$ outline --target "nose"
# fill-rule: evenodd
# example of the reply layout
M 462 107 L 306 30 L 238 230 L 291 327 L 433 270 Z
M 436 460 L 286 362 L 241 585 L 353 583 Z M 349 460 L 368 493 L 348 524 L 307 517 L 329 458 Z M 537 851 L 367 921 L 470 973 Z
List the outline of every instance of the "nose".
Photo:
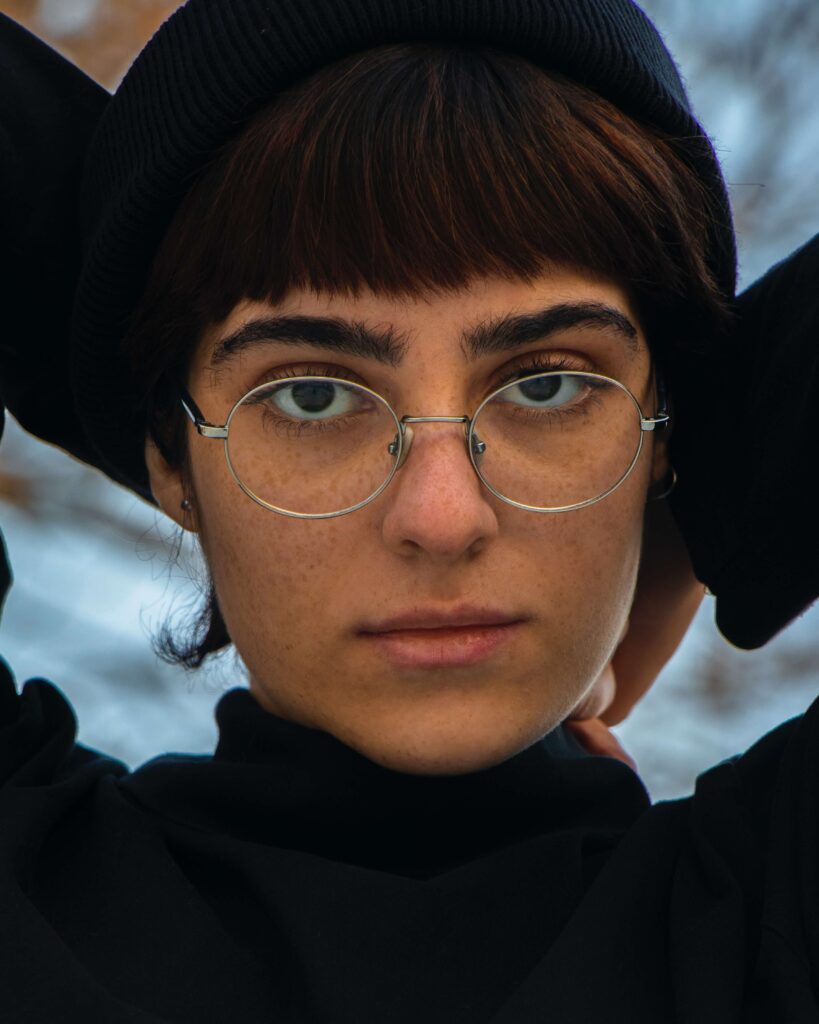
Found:
M 410 451 L 383 495 L 386 506 L 382 527 L 385 543 L 398 553 L 424 552 L 434 560 L 441 563 L 454 562 L 466 553 L 474 554 L 498 533 L 499 526 L 493 502 L 497 499 L 483 486 L 470 461 L 462 423 L 421 422 L 413 425 Z

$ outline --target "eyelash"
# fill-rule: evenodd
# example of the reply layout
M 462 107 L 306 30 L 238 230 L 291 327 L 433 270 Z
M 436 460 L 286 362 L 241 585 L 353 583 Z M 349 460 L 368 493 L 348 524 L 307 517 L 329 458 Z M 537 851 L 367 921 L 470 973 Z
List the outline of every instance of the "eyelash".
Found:
M 535 354 L 521 357 L 521 361 L 507 371 L 500 379 L 495 382 L 490 390 L 494 390 L 514 381 L 542 372 L 575 371 L 590 370 L 580 359 L 554 354 Z M 312 364 L 307 366 L 288 367 L 269 375 L 263 383 L 269 383 L 294 377 L 325 376 L 335 377 L 356 383 L 352 374 L 343 367 L 327 364 L 318 366 Z
M 542 372 L 573 371 L 588 371 L 589 367 L 583 364 L 581 360 L 557 354 L 549 355 L 535 354 L 531 356 L 521 357 L 525 362 L 511 368 L 500 380 L 495 383 L 494 388 L 498 388 L 513 381 Z

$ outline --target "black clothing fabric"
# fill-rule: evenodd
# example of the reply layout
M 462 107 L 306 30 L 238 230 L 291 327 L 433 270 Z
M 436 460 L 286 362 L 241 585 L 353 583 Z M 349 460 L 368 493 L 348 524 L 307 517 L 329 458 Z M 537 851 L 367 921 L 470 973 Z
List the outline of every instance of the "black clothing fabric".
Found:
M 0 238 L 0 291 L 3 301 L 3 329 L 0 335 L 0 435 L 4 403 L 27 430 L 87 461 L 93 459 L 67 384 L 69 373 L 68 323 L 81 260 L 78 221 L 79 182 L 88 141 L 110 95 L 66 59 L 4 15 L 0 14 Z
M 11 571 L 9 565 L 2 532 L 0 532 L 0 617 L 2 614 L 3 606 L 12 580 Z
M 327 735 L 269 716 L 243 691 L 232 691 L 218 704 L 219 743 L 213 758 L 168 754 L 131 773 L 121 763 L 75 743 L 76 725 L 69 703 L 50 683 L 31 682 L 18 694 L 8 668 L 0 664 L 0 1020 L 14 1024 L 222 1022 L 297 1024 L 500 1024 L 802 1022 L 819 1021 L 819 701 L 746 752 L 703 773 L 691 798 L 652 805 L 637 776 L 617 760 L 589 756 L 563 728 L 500 766 L 465 776 L 420 779 L 380 769 Z M 512 46 L 536 58 L 545 36 L 558 68 L 619 97 L 624 108 L 691 136 L 691 157 L 714 188 L 723 189 L 713 154 L 690 115 L 672 60 L 635 6 L 608 0 L 543 4 L 265 3 L 202 2 L 189 5 L 138 66 L 160 130 L 152 139 L 145 121 L 109 123 L 98 143 L 129 187 L 98 194 L 106 225 L 91 246 L 91 266 L 105 267 L 110 294 L 91 273 L 84 285 L 86 324 L 116 340 L 148 259 L 189 175 L 256 100 L 261 75 L 267 90 L 353 48 L 405 37 L 411 11 L 426 18 L 422 32 Z M 64 327 L 77 265 L 74 195 L 85 144 L 107 100 L 101 89 L 0 15 L 0 172 L 7 327 L 0 348 L 0 396 L 31 431 L 92 462 L 98 458 L 80 432 L 65 387 Z M 751 642 L 795 614 L 816 592 L 816 565 L 799 545 L 812 534 L 801 507 L 785 531 L 770 495 L 794 494 L 799 478 L 786 472 L 816 451 L 810 405 L 816 392 L 816 362 L 804 359 L 816 315 L 814 247 L 748 294 L 745 320 L 750 356 L 741 391 L 742 424 L 759 415 L 770 382 L 789 391 L 791 423 L 753 423 L 744 490 L 726 497 L 738 530 L 725 548 L 704 519 L 690 520 L 713 547 L 700 558 L 702 579 L 715 567 L 723 627 Z M 714 251 L 728 281 L 733 271 L 733 238 L 727 219 L 715 232 Z M 723 484 L 694 488 L 697 453 L 682 484 L 703 505 Z M 774 329 L 793 365 L 780 366 L 765 345 Z M 191 96 L 176 88 L 182 70 L 193 72 Z M 9 577 L 0 549 L 0 605 Z M 760 510 L 743 519 L 747 493 Z M 110 418 L 89 399 L 85 414 Z
M 28 431 L 86 461 L 93 462 L 92 451 L 75 410 L 72 393 L 68 387 L 69 367 L 68 326 L 81 257 L 78 217 L 79 182 L 88 142 L 110 95 L 67 60 L 5 15 L 0 13 L 0 239 L 0 295 L 3 311 L 3 328 L 0 334 L 0 435 L 2 439 L 6 406 Z M 0 613 L 12 578 L 0 531 Z
M 819 236 L 815 237 L 744 292 L 737 306 L 739 319 L 736 350 L 708 380 L 700 375 L 702 409 L 697 421 L 681 424 L 678 447 L 671 446 L 672 460 L 680 471 L 681 493 L 671 507 L 681 522 L 698 576 L 717 594 L 716 623 L 723 634 L 741 648 L 760 647 L 819 596 L 819 529 L 810 484 L 819 449 Z M 710 443 L 710 456 L 702 458 Z
M 717 202 L 720 212 L 711 225 L 707 258 L 726 296 L 733 298 L 736 281 L 736 251 L 730 206 L 720 168 L 708 137 L 694 117 L 675 63 L 652 23 L 632 0 L 360 0 L 237 0 L 188 0 L 160 29 L 126 75 L 103 116 L 89 151 L 81 205 L 85 255 L 72 330 L 72 379 L 77 406 L 103 470 L 144 496 L 149 496 L 143 449 L 146 414 L 144 396 L 136 393 L 121 342 L 141 296 L 155 253 L 185 193 L 225 143 L 237 135 L 250 117 L 284 89 L 345 56 L 380 45 L 428 40 L 493 46 L 562 73 L 606 97 L 626 113 L 665 132 Z
M 6 673 L 0 686 L 0 1019 L 21 1024 L 60 1021 L 312 1024 L 542 1024 L 672 1024 L 814 1024 L 819 1018 L 819 699 L 803 716 L 781 725 L 744 754 L 704 772 L 690 798 L 651 805 L 639 778 L 620 761 L 590 755 L 562 728 L 499 766 L 459 777 L 416 777 L 389 771 L 366 760 L 327 734 L 284 721 L 262 710 L 246 690 L 231 690 L 218 704 L 219 743 L 213 756 L 168 755 L 134 770 L 74 743 L 75 718 L 63 695 L 47 682 L 29 682 L 19 696 Z

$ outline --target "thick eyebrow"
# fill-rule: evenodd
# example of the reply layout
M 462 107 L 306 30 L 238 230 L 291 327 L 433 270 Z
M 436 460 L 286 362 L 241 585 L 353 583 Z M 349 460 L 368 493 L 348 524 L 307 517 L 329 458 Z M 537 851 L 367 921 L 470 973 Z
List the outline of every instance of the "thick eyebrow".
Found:
M 334 317 L 289 314 L 252 319 L 218 342 L 210 361 L 213 367 L 219 366 L 238 353 L 252 347 L 275 342 L 331 349 L 336 352 L 374 360 L 393 367 L 400 366 L 408 348 L 409 338 L 393 328 L 375 328 Z M 638 330 L 628 317 L 619 310 L 606 304 L 587 303 L 563 303 L 530 313 L 498 316 L 465 329 L 460 336 L 461 349 L 469 362 L 484 356 L 511 350 L 571 328 L 584 327 L 614 330 L 634 353 L 637 348 Z

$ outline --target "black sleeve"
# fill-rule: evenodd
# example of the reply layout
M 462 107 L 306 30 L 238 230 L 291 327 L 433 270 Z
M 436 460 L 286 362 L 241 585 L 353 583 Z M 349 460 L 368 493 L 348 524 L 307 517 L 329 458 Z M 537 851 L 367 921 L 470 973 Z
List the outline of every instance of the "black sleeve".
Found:
M 59 437 L 63 448 L 82 458 L 88 448 L 66 386 L 68 361 L 68 323 L 81 256 L 77 219 L 77 195 L 86 146 L 109 95 L 74 65 L 4 14 L 0 14 L 0 293 L 4 318 L 0 347 L 0 436 L 3 428 L 4 404 L 27 430 L 50 442 Z M 74 743 L 76 722 L 69 704 L 56 688 L 45 682 L 29 683 L 19 697 L 7 666 L 0 659 L 0 786 L 17 774 L 46 779 L 79 763 L 88 753 Z M 0 532 L 0 610 L 12 579 Z
M 702 395 L 701 405 L 671 438 L 671 454 L 680 482 L 669 500 L 689 548 L 696 574 L 716 596 L 716 622 L 723 635 L 742 649 L 761 647 L 819 597 L 819 541 L 814 500 L 809 498 L 819 444 L 819 242 L 819 234 L 742 293 L 736 301 L 736 325 L 731 344 L 710 361 L 688 367 L 689 383 Z
M 692 978 L 696 971 L 701 994 L 710 988 L 712 1005 L 734 984 L 736 1017 L 713 1017 L 762 1024 L 775 1021 L 812 1022 L 819 1020 L 819 738 L 819 697 L 805 713 L 768 733 L 740 757 L 732 758 L 700 776 L 691 808 L 686 839 L 679 856 L 675 895 L 680 938 L 677 944 L 678 977 Z
M 68 327 L 80 259 L 77 192 L 87 143 L 110 96 L 83 72 L 8 17 L 0 13 L 0 235 L 0 294 L 3 300 L 4 322 L 0 346 L 0 400 L 28 431 L 82 458 L 89 453 L 66 383 L 69 360 Z
M 742 517 L 737 549 L 718 583 L 717 624 L 726 637 L 743 647 L 758 647 L 792 620 L 819 596 L 819 532 L 816 527 L 815 503 L 808 497 L 819 448 L 819 286 L 819 236 L 815 237 L 745 292 L 738 303 L 748 348 L 745 355 L 754 372 L 739 400 L 743 416 L 743 436 L 736 452 L 740 474 L 747 485 L 742 496 Z
M 0 531 L 0 619 L 2 616 L 3 607 L 6 596 L 11 584 L 11 573 L 3 538 L 2 531 Z M 2 435 L 2 424 L 0 421 L 0 435 Z M 2 414 L 2 410 L 0 410 L 0 417 Z
M 19 695 L 9 666 L 0 658 L 0 789 L 11 787 L 28 789 L 60 784 L 81 776 L 87 780 L 106 774 L 123 775 L 128 771 L 122 763 L 76 743 L 77 720 L 72 707 L 59 689 L 45 680 L 28 681 Z

